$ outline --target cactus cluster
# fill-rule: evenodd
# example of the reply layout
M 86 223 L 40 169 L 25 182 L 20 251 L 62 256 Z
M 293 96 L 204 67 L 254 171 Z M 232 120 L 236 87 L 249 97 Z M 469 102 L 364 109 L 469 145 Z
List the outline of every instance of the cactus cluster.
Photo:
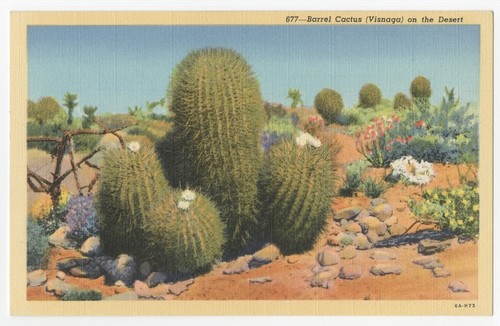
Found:
M 105 253 L 112 255 L 116 255 L 124 253 L 131 254 L 139 254 L 144 246 L 143 227 L 152 205 L 156 202 L 158 198 L 164 195 L 168 189 L 168 184 L 163 175 L 161 167 L 155 153 L 151 148 L 143 147 L 136 143 L 130 143 L 127 149 L 114 149 L 106 151 L 102 159 L 100 184 L 96 197 L 96 204 L 101 241 Z
M 155 265 L 160 270 L 164 270 L 176 276 L 192 275 L 200 272 L 204 272 L 222 257 L 224 240 L 224 225 L 221 221 L 217 210 L 213 204 L 203 195 L 190 190 L 181 191 L 177 190 L 170 192 L 155 205 L 151 212 L 151 216 L 145 225 L 145 232 L 148 239 L 147 250 L 149 256 L 144 257 Z
M 359 92 L 359 105 L 363 108 L 374 108 L 379 104 L 381 103 L 382 95 L 380 89 L 376 85 L 372 83 L 368 83 L 368 84 L 363 85 Z
M 342 111 L 344 106 L 342 97 L 339 93 L 332 89 L 324 88 L 317 94 L 314 100 L 314 106 L 318 112 L 328 124 L 335 122 L 336 118 L 340 115 Z
M 191 52 L 174 70 L 169 88 L 169 95 L 175 130 L 172 141 L 172 150 L 165 150 L 171 154 L 169 169 L 189 171 L 189 180 L 176 180 L 178 184 L 192 186 L 211 196 L 227 226 L 228 246 L 229 251 L 237 251 L 244 247 L 249 239 L 249 231 L 256 222 L 255 211 L 258 172 L 262 161 L 262 152 L 260 148 L 260 135 L 266 119 L 258 81 L 247 62 L 239 54 L 232 50 L 216 48 L 208 48 Z M 189 166 L 178 167 L 179 161 Z
M 286 141 L 274 146 L 266 159 L 259 183 L 259 196 L 261 204 L 261 216 L 264 229 L 269 232 L 268 236 L 272 242 L 278 246 L 283 254 L 301 253 L 312 248 L 327 222 L 326 218 L 330 210 L 333 193 L 333 180 L 332 163 L 328 147 L 321 144 L 318 139 L 302 135 L 297 138 L 296 142 Z

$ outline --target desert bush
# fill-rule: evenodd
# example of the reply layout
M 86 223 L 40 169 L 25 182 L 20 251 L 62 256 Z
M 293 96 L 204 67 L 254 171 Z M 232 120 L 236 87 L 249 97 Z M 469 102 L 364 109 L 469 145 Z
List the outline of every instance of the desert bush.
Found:
M 359 94 L 359 106 L 363 108 L 374 108 L 379 104 L 380 104 L 382 99 L 382 95 L 380 90 L 375 84 L 369 83 L 370 84 L 366 84 L 360 89 Z
M 69 191 L 65 188 L 61 188 L 61 194 L 59 197 L 59 205 L 54 208 L 50 195 L 43 193 L 34 201 L 31 207 L 30 215 L 44 230 L 45 234 L 49 235 L 56 231 L 61 225 L 64 221 L 64 218 L 66 211 L 67 204 L 71 197 Z
M 368 178 L 362 181 L 361 189 L 363 190 L 363 191 L 366 197 L 371 198 L 377 198 L 381 196 L 387 189 L 388 187 L 384 182 L 383 180 L 377 180 L 372 178 Z
M 100 135 L 84 134 L 82 135 L 76 135 L 73 137 L 74 147 L 75 152 L 89 152 L 95 149 L 96 147 L 99 143 L 102 136 Z
M 63 110 L 55 98 L 51 97 L 42 97 L 36 102 L 28 101 L 28 118 L 35 120 L 39 125 L 45 124 L 57 116 Z
M 322 117 L 317 115 L 315 116 L 309 116 L 307 122 L 304 124 L 302 129 L 306 132 L 316 137 L 317 137 L 322 130 L 324 130 L 325 124 L 325 123 Z
M 394 98 L 393 105 L 394 110 L 403 110 L 410 109 L 412 105 L 411 102 L 411 101 L 405 94 L 400 92 L 401 93 L 397 93 Z
M 336 118 L 335 122 L 341 125 L 357 125 L 361 124 L 362 119 L 361 118 L 360 113 L 354 110 L 347 110 L 349 111 L 345 111 Z
M 268 119 L 270 119 L 274 116 L 280 117 L 284 117 L 286 115 L 286 111 L 282 104 L 280 103 L 270 103 L 266 101 L 265 103 L 264 101 L 264 108 Z
M 169 193 L 157 203 L 151 212 L 151 216 L 145 225 L 147 254 L 144 258 L 153 263 L 157 268 L 178 276 L 191 276 L 208 271 L 212 265 L 220 260 L 223 254 L 224 234 L 224 225 L 221 220 L 218 212 L 213 203 L 204 196 L 191 190 L 177 191 L 178 190 Z
M 301 253 L 312 248 L 327 222 L 327 215 L 330 211 L 331 201 L 333 194 L 333 187 L 332 164 L 328 148 L 317 139 L 307 134 L 302 134 L 294 141 L 285 141 L 272 148 L 266 159 L 259 183 L 259 197 L 261 205 L 261 232 L 268 232 L 271 241 L 278 246 L 283 254 Z
M 143 226 L 148 216 L 151 207 L 157 199 L 165 195 L 168 188 L 168 184 L 164 177 L 160 164 L 153 150 L 137 143 L 129 143 L 127 149 L 112 149 L 105 152 L 102 159 L 99 185 L 95 199 L 98 216 L 98 223 L 103 251 L 108 254 L 115 255 L 125 253 L 133 255 L 140 254 L 144 246 L 143 235 Z
M 318 112 L 328 124 L 333 123 L 338 118 L 342 111 L 344 106 L 342 96 L 337 92 L 335 90 L 324 88 L 317 94 L 314 100 L 314 106 Z
M 364 172 L 368 166 L 368 162 L 365 160 L 361 160 L 351 163 L 346 166 L 346 174 L 343 180 L 343 185 L 339 188 L 338 192 L 339 196 L 346 197 L 353 197 L 354 193 L 361 189 L 362 181 L 362 176 Z
M 36 270 L 42 268 L 46 260 L 49 247 L 48 242 L 48 237 L 45 232 L 42 226 L 37 223 L 32 217 L 28 217 L 27 222 L 27 270 L 30 271 Z
M 101 126 L 108 129 L 120 129 L 137 123 L 139 121 L 135 117 L 127 114 L 106 114 L 95 117 L 95 121 Z
M 62 301 L 98 301 L 102 299 L 102 295 L 99 291 L 93 290 L 89 290 L 79 289 L 77 290 L 70 290 L 63 294 L 61 298 Z
M 430 98 L 431 94 L 431 88 L 430 81 L 426 78 L 423 76 L 416 76 L 411 83 L 410 88 L 410 93 L 413 98 L 426 98 L 426 99 Z
M 63 131 L 64 126 L 56 124 L 51 123 L 45 124 L 40 124 L 34 121 L 28 121 L 27 126 L 27 137 L 41 136 L 58 137 L 62 137 Z M 42 150 L 48 153 L 54 153 L 56 148 L 57 144 L 53 142 L 27 142 L 28 149 L 35 148 Z
M 173 71 L 169 91 L 171 102 L 171 109 L 174 113 L 173 121 L 176 129 L 175 135 L 180 138 L 178 143 L 182 147 L 182 161 L 192 166 L 188 169 L 192 172 L 193 187 L 198 188 L 204 193 L 210 194 L 221 214 L 222 219 L 227 225 L 228 238 L 227 249 L 235 252 L 245 247 L 249 239 L 249 231 L 256 222 L 255 211 L 258 172 L 261 165 L 262 157 L 260 146 L 260 136 L 265 123 L 265 116 L 258 81 L 250 66 L 241 55 L 232 50 L 217 48 L 208 48 L 191 52 Z M 178 149 L 173 154 L 181 153 Z M 181 161 L 173 158 L 173 162 Z
M 97 215 L 94 204 L 93 196 L 73 196 L 68 202 L 66 210 L 65 221 L 69 229 L 69 237 L 77 243 L 81 243 L 89 237 L 94 236 L 98 234 L 97 219 Z

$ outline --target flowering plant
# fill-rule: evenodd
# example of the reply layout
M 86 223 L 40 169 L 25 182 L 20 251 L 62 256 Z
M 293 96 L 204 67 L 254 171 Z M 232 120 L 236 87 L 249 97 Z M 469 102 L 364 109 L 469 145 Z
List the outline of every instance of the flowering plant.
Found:
M 411 211 L 411 215 L 418 221 L 431 222 L 438 224 L 441 229 L 450 230 L 459 235 L 469 238 L 477 237 L 479 233 L 479 189 L 475 186 L 467 185 L 450 191 L 449 189 L 442 189 L 426 190 L 423 195 L 423 201 L 417 202 L 410 200 L 409 205 Z
M 317 148 L 321 146 L 321 141 L 313 136 L 306 132 L 300 132 L 299 136 L 296 137 L 296 144 L 301 147 L 306 146 L 304 145 L 309 145 L 313 147 Z
M 315 116 L 309 116 L 307 121 L 304 125 L 303 127 L 304 131 L 310 134 L 315 136 L 324 128 L 325 124 L 325 123 L 322 117 L 317 115 L 313 115 Z
M 183 210 L 187 210 L 189 209 L 191 204 L 196 198 L 196 194 L 194 191 L 187 189 L 181 193 L 181 197 L 177 204 L 177 207 Z
M 422 185 L 429 183 L 431 179 L 435 174 L 431 163 L 423 161 L 419 161 L 415 160 L 412 156 L 406 156 L 392 162 L 390 165 L 393 170 L 391 176 L 395 178 L 403 178 L 407 181 L 413 184 Z

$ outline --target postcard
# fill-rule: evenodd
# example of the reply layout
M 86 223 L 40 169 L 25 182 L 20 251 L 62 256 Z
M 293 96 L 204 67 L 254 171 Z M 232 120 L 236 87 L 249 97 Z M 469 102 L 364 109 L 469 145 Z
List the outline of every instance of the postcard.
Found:
M 11 12 L 11 314 L 17 315 L 492 315 L 493 221 L 493 13 L 484 11 L 386 12 Z

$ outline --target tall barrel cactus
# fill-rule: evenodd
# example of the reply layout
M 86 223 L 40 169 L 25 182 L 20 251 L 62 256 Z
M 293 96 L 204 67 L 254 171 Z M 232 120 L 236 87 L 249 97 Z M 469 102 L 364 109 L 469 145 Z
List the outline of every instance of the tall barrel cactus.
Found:
M 256 223 L 256 217 L 257 178 L 261 163 L 260 134 L 265 123 L 265 116 L 258 82 L 251 68 L 242 56 L 232 50 L 217 48 L 208 48 L 192 52 L 174 69 L 169 90 L 171 108 L 175 115 L 173 119 L 179 148 L 177 152 L 187 164 L 192 165 L 187 170 L 191 172 L 192 187 L 198 188 L 212 199 L 221 213 L 221 218 L 227 224 L 228 240 L 228 252 L 240 251 L 248 242 L 250 230 Z M 180 161 L 172 158 L 172 162 Z
M 158 270 L 165 270 L 172 274 L 179 276 L 187 275 L 192 276 L 200 272 L 204 272 L 222 257 L 224 238 L 224 225 L 221 221 L 219 214 L 213 203 L 201 194 L 188 190 L 181 192 L 177 190 L 169 193 L 156 204 L 152 210 L 150 219 L 145 223 L 145 229 L 147 240 L 147 254 L 144 258 L 152 262 Z
M 327 214 L 329 213 L 333 194 L 333 174 L 331 157 L 327 146 L 321 145 L 320 141 L 307 134 L 303 134 L 297 138 L 296 142 L 286 141 L 272 148 L 264 165 L 259 184 L 259 192 L 262 209 L 261 215 L 265 229 L 269 231 L 270 240 L 279 247 L 283 254 L 301 253 L 312 248 L 327 222 Z
M 99 187 L 96 196 L 96 204 L 101 241 L 105 254 L 116 255 L 124 253 L 131 254 L 140 254 L 144 246 L 143 235 L 143 227 L 153 203 L 168 191 L 168 184 L 163 175 L 162 169 L 154 151 L 150 148 L 138 148 L 137 144 L 133 144 L 127 149 L 113 149 L 105 152 L 101 166 Z

